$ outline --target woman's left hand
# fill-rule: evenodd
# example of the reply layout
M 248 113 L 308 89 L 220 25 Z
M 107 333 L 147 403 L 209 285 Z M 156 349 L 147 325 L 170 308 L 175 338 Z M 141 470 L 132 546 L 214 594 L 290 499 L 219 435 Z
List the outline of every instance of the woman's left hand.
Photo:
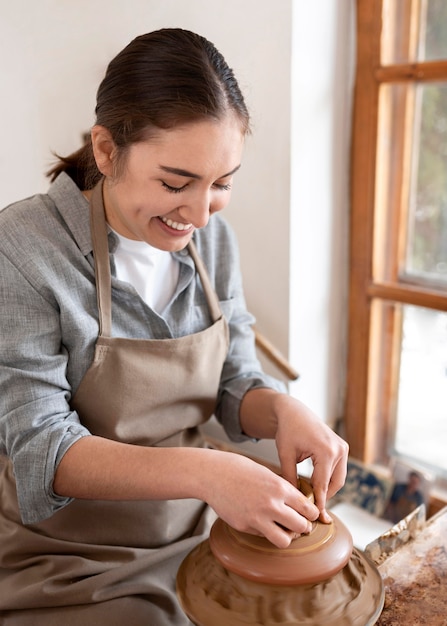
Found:
M 320 512 L 321 522 L 331 523 L 331 519 L 326 510 L 326 502 L 344 485 L 347 470 L 348 444 L 316 416 L 305 404 L 290 396 L 267 388 L 258 388 L 247 392 L 242 402 L 240 417 L 244 433 L 255 438 L 270 438 L 275 440 L 283 477 L 293 485 L 297 486 L 297 473 L 296 464 L 308 459 L 314 464 L 311 482 L 315 498 L 315 503 Z
M 348 444 L 324 423 L 306 406 L 295 398 L 286 395 L 282 395 L 276 399 L 277 429 L 275 439 L 283 477 L 293 484 L 297 484 L 297 477 L 296 464 L 307 459 L 311 459 L 313 466 L 311 482 L 315 498 L 315 503 L 320 512 L 320 521 L 328 523 L 332 520 L 326 510 L 326 503 L 344 484 L 346 477 L 348 453 Z

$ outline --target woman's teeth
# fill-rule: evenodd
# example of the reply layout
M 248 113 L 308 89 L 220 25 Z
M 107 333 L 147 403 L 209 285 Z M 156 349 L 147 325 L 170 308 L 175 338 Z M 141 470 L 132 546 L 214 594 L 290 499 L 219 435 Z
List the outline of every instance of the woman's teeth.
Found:
M 192 224 L 188 223 L 189 224 L 179 223 L 174 221 L 168 218 L 163 217 L 159 218 L 167 225 L 171 228 L 172 228 L 179 231 L 188 230 L 192 227 Z

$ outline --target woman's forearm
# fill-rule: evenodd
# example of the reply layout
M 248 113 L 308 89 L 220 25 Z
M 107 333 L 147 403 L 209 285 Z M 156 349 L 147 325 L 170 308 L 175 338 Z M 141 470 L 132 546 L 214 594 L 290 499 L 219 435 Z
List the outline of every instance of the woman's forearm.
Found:
M 303 403 L 299 400 L 288 395 L 268 388 L 261 388 L 248 391 L 243 398 L 240 409 L 240 421 L 242 430 L 247 436 L 259 439 L 275 439 L 277 435 L 280 421 L 293 422 L 311 422 L 316 419 L 315 414 Z
M 208 449 L 188 448 L 158 448 L 129 445 L 93 436 L 87 436 L 74 443 L 63 457 L 56 472 L 53 491 L 62 496 L 84 499 L 111 500 L 131 500 L 196 498 L 208 503 L 220 517 L 236 529 L 263 535 L 279 547 L 288 547 L 292 535 L 285 528 L 297 533 L 310 532 L 310 521 L 318 517 L 318 509 L 287 481 L 265 467 L 239 454 Z
M 213 465 L 213 457 L 218 451 L 194 448 L 168 448 L 146 447 L 121 443 L 95 436 L 85 436 L 72 445 L 63 457 L 56 471 L 53 487 L 56 494 L 66 497 L 85 499 L 124 500 L 194 498 L 203 498 L 201 481 L 196 478 L 201 475 L 208 475 Z
M 213 450 L 197 448 L 177 448 L 147 447 L 122 443 L 92 435 L 82 438 L 72 445 L 64 455 L 56 471 L 53 486 L 55 493 L 61 496 L 73 498 L 112 500 L 196 498 L 205 499 L 205 484 L 216 472 L 216 467 L 229 462 L 228 453 Z M 249 436 L 257 438 L 274 438 L 277 430 L 275 410 L 275 403 L 279 394 L 269 389 L 256 389 L 248 392 L 242 401 L 240 417 L 243 430 Z

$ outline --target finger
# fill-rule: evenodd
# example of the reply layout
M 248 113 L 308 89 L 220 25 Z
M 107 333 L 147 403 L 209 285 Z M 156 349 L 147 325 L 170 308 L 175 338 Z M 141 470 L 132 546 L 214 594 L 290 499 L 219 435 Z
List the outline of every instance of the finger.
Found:
M 263 537 L 279 548 L 287 548 L 290 544 L 293 538 L 293 533 L 281 525 L 274 522 L 270 522 L 261 528 L 251 527 L 248 528 L 243 531 L 256 536 Z
M 282 477 L 286 480 L 296 488 L 298 487 L 297 466 L 295 454 L 290 454 L 283 452 L 279 452 L 279 457 Z
M 347 461 L 343 457 L 336 465 L 332 474 L 329 484 L 327 494 L 327 499 L 329 499 L 335 495 L 343 486 L 345 482 L 347 473 Z
M 291 531 L 300 534 L 310 532 L 312 527 L 311 522 L 318 519 L 320 512 L 316 505 L 299 491 L 293 488 L 293 491 L 287 495 L 284 501 L 285 506 L 280 508 L 275 515 L 275 521 Z
M 320 513 L 319 517 L 319 521 L 325 524 L 329 524 L 333 522 L 332 518 L 327 511 L 325 507 Z
M 275 523 L 273 523 L 265 530 L 264 537 L 269 541 L 278 548 L 283 549 L 288 548 L 293 538 L 292 533 L 286 529 Z
M 329 523 L 331 520 L 328 515 L 326 509 L 326 502 L 328 489 L 331 476 L 330 468 L 315 465 L 311 481 L 314 494 L 315 504 L 319 511 L 319 520 L 325 523 Z
M 290 507 L 296 512 L 310 521 L 314 521 L 318 519 L 320 515 L 320 510 L 316 504 L 313 490 L 310 484 L 303 492 L 300 488 L 300 480 L 298 476 L 297 483 L 298 481 L 298 487 L 284 499 L 285 504 Z
M 312 524 L 309 525 L 307 530 L 304 532 L 296 532 L 284 527 L 280 524 L 278 524 L 279 527 L 286 532 L 289 536 L 291 541 L 303 535 L 308 534 L 311 532 L 312 528 Z
M 274 522 L 268 526 L 265 530 L 264 536 L 272 543 L 278 547 L 283 549 L 288 547 L 293 539 L 301 535 L 310 533 L 312 529 L 312 523 L 305 518 L 295 513 L 289 517 L 287 514 L 281 516 L 281 522 Z
M 294 492 L 285 498 L 285 504 L 290 508 L 283 511 L 290 515 L 290 511 L 292 511 L 294 515 L 298 515 L 303 517 L 310 521 L 315 521 L 318 517 L 320 512 L 317 506 L 307 497 L 298 490 L 294 490 Z
M 314 492 L 315 502 L 320 511 L 320 520 L 324 522 L 328 523 L 332 520 L 326 511 L 326 503 L 343 485 L 346 477 L 347 467 L 347 453 L 341 453 L 335 457 L 332 463 L 327 464 L 314 462 L 314 469 L 311 481 Z
M 319 510 L 319 514 L 318 519 L 323 523 L 328 524 L 332 522 L 332 519 L 327 511 L 326 506 L 326 500 L 323 495 L 320 499 Z
M 331 477 L 328 486 L 321 491 L 316 487 L 314 488 L 315 498 L 315 502 L 320 511 L 319 519 L 324 523 L 331 523 L 332 519 L 326 509 L 326 502 L 335 495 L 344 484 L 346 477 L 346 470 L 344 462 L 341 462 L 337 464 Z

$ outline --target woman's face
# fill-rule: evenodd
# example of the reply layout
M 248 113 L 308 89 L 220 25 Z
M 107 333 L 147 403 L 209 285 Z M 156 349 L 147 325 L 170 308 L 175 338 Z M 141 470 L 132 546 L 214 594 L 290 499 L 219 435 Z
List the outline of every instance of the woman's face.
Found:
M 168 130 L 161 130 L 154 138 L 132 145 L 127 152 L 122 171 L 117 177 L 113 177 L 113 144 L 104 139 L 108 132 L 102 127 L 93 127 L 92 139 L 99 168 L 106 177 L 103 190 L 106 215 L 109 225 L 120 234 L 131 239 L 144 241 L 154 247 L 167 251 L 176 251 L 186 247 L 195 229 L 207 226 L 210 215 L 225 208 L 230 199 L 233 176 L 240 166 L 244 140 L 240 125 L 232 115 L 220 121 L 203 121 Z M 108 152 L 108 159 L 103 163 L 104 151 Z

